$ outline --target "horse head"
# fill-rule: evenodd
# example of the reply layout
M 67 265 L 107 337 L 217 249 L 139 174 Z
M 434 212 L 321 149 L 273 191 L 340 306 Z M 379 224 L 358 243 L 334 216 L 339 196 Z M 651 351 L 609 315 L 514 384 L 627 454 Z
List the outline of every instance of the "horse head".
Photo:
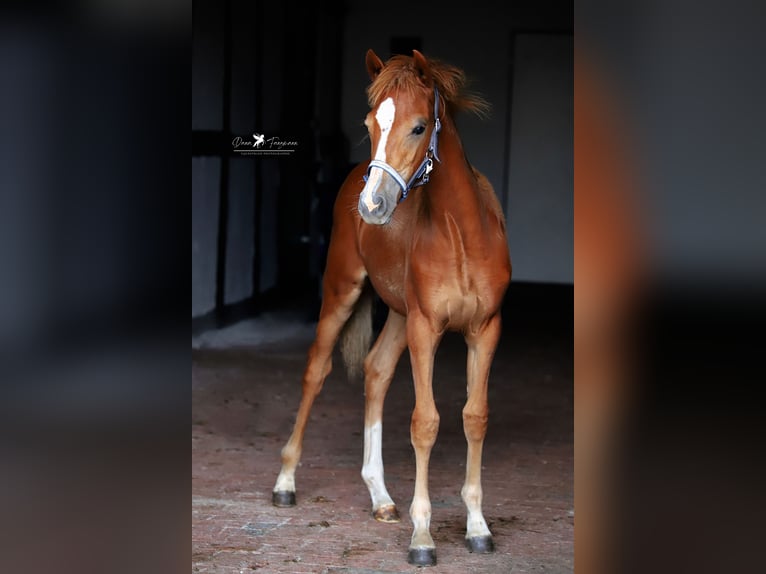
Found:
M 427 183 L 434 159 L 438 161 L 437 146 L 440 125 L 439 114 L 439 94 L 432 77 L 428 61 L 419 51 L 413 49 L 413 56 L 406 59 L 406 76 L 401 76 L 403 56 L 396 56 L 388 62 L 396 61 L 396 74 L 386 74 L 390 64 L 384 64 L 372 50 L 368 50 L 366 57 L 366 66 L 372 82 L 368 90 L 371 109 L 364 122 L 368 130 L 371 144 L 371 159 L 365 179 L 366 183 L 360 194 L 358 205 L 358 211 L 364 221 L 370 224 L 386 224 L 391 218 L 398 203 L 407 197 L 408 192 L 415 186 Z

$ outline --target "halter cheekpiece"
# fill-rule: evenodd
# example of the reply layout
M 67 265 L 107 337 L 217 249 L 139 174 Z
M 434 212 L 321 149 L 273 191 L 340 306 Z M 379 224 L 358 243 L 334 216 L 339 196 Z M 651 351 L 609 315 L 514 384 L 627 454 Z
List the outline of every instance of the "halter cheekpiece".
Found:
M 428 183 L 430 178 L 430 173 L 433 169 L 433 159 L 441 161 L 438 155 L 438 134 L 441 128 L 441 123 L 439 117 L 439 94 L 438 89 L 434 85 L 434 127 L 432 131 L 429 144 L 423 160 L 408 182 L 404 180 L 395 168 L 383 161 L 372 159 L 368 166 L 367 172 L 364 176 L 364 181 L 367 182 L 371 170 L 376 167 L 381 169 L 390 175 L 402 189 L 402 195 L 399 202 L 403 201 L 407 196 L 410 190 L 414 187 Z

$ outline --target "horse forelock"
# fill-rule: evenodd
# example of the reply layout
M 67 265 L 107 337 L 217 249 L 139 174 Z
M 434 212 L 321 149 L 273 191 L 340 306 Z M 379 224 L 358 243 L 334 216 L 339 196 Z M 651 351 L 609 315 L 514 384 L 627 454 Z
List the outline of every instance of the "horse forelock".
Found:
M 414 58 L 402 55 L 395 55 L 387 61 L 377 76 L 367 88 L 368 103 L 372 109 L 376 108 L 384 99 L 393 93 L 403 92 L 413 97 L 431 97 L 432 90 L 423 83 L 415 66 Z M 488 102 L 478 94 L 466 91 L 467 81 L 466 75 L 461 69 L 430 58 L 428 63 L 431 76 L 440 94 L 451 110 L 455 112 L 468 111 L 483 117 L 487 115 L 490 106 Z

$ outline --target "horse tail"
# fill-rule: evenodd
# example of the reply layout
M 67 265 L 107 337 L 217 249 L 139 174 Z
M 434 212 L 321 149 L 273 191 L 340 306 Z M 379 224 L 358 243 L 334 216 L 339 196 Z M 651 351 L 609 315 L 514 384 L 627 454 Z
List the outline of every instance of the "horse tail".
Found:
M 355 305 L 352 314 L 345 325 L 341 334 L 340 350 L 345 364 L 349 379 L 353 380 L 362 374 L 364 360 L 368 353 L 372 337 L 372 315 L 374 292 L 368 282 L 363 288 L 360 296 Z

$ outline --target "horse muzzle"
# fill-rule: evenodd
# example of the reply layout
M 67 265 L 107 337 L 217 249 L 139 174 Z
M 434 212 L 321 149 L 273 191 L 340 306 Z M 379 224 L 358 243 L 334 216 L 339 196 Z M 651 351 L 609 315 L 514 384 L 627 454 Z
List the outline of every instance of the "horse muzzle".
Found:
M 368 176 L 366 183 L 359 196 L 358 210 L 362 218 L 368 224 L 383 225 L 389 221 L 397 204 L 400 190 L 398 184 L 392 179 L 387 177 L 387 173 L 380 170 L 375 170 Z
M 395 202 L 390 202 L 385 196 L 371 193 L 369 203 L 361 197 L 359 201 L 358 210 L 363 220 L 368 224 L 383 225 L 389 221 L 393 213 L 393 209 L 391 205 L 395 206 Z

